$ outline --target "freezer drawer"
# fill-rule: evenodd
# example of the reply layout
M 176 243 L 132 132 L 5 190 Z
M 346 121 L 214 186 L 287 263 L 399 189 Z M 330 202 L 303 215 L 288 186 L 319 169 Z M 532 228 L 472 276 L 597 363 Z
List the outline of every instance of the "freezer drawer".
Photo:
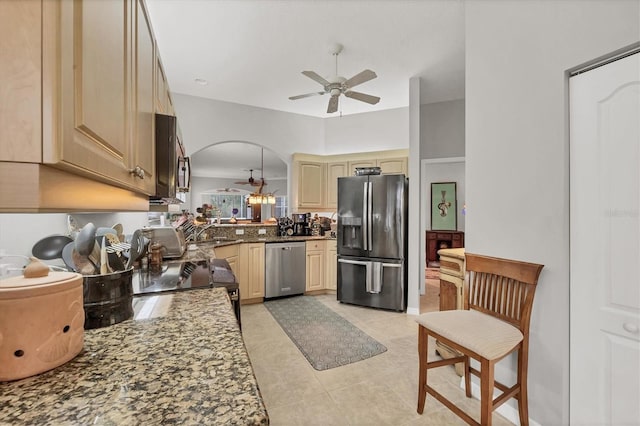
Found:
M 267 243 L 265 251 L 265 298 L 270 298 L 304 293 L 306 285 L 306 265 L 305 242 L 292 242 L 290 243 Z
M 406 310 L 406 285 L 404 261 L 375 260 L 358 258 L 338 257 L 338 270 L 337 297 L 339 301 L 359 305 L 401 311 Z

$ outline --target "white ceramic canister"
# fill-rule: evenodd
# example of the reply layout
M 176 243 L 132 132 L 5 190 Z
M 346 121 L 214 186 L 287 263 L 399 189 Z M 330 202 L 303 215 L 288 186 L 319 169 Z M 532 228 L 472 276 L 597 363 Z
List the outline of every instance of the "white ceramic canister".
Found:
M 83 280 L 80 274 L 68 272 L 51 272 L 44 276 L 29 277 L 21 276 L 0 280 L 0 381 L 8 381 L 20 379 L 44 372 L 59 366 L 74 358 L 83 348 L 84 338 Z

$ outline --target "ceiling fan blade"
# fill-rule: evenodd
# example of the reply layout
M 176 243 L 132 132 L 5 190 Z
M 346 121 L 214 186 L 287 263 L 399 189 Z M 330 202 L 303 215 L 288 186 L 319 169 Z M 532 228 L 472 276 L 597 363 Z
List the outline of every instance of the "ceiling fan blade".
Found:
M 308 97 L 319 95 L 323 95 L 327 92 L 312 92 L 314 93 L 310 93 L 299 95 L 289 97 L 290 100 L 295 100 Z
M 373 79 L 377 77 L 376 72 L 367 69 L 347 80 L 342 84 L 346 88 L 351 88 L 368 81 Z
M 339 95 L 333 95 L 329 100 L 327 111 L 327 113 L 333 113 L 337 111 L 338 107 L 338 101 Z
M 350 98 L 365 102 L 371 104 L 376 104 L 380 101 L 379 97 L 366 94 L 359 92 L 351 91 L 347 91 L 343 94 Z
M 324 86 L 326 86 L 330 84 L 331 83 L 313 71 L 301 71 L 303 72 L 301 73 L 310 78 Z

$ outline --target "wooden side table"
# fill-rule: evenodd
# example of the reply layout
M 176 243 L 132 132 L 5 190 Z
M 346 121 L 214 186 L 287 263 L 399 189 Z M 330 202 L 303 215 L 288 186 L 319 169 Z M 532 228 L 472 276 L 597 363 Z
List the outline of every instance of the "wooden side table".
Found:
M 439 267 L 439 250 L 444 249 L 464 248 L 464 232 L 460 231 L 436 231 L 428 230 L 426 233 L 426 263 L 427 267 Z
M 463 288 L 465 273 L 465 261 L 464 248 L 456 248 L 454 249 L 442 249 L 437 252 L 440 259 L 440 311 L 448 310 L 463 309 Z M 454 350 L 438 341 L 436 341 L 436 352 L 445 359 L 455 357 L 461 355 Z M 456 373 L 460 376 L 464 375 L 464 363 L 457 363 L 455 366 Z

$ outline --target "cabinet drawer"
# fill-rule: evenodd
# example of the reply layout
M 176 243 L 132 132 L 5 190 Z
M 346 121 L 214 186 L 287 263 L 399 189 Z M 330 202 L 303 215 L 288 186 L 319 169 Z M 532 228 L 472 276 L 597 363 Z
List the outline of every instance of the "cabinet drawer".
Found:
M 437 235 L 437 239 L 444 240 L 448 240 L 452 239 L 452 234 L 446 233 L 438 233 Z

